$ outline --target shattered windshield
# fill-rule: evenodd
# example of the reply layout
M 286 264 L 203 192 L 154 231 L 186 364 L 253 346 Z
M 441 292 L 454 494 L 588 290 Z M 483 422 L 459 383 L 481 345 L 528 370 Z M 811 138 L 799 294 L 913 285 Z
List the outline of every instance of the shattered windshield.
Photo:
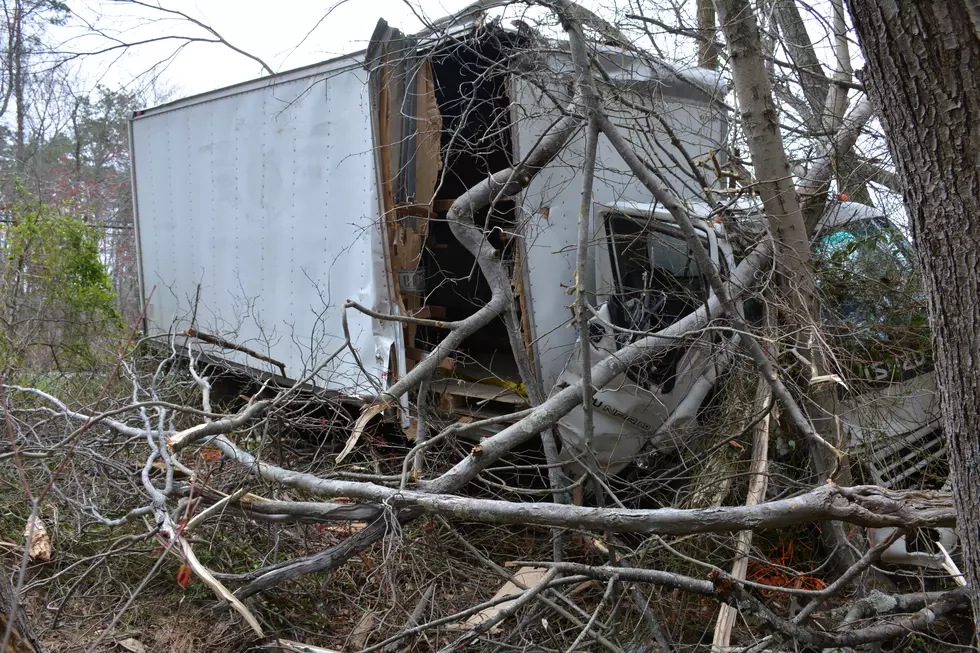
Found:
M 681 234 L 665 225 L 656 225 L 654 220 L 617 214 L 609 216 L 606 222 L 614 277 L 616 313 L 613 317 L 618 326 L 640 331 L 658 330 L 676 321 L 691 311 L 701 302 L 703 286 L 701 272 Z
M 902 278 L 910 274 L 914 265 L 909 244 L 902 234 L 885 220 L 863 220 L 849 223 L 821 236 L 816 244 L 815 251 L 818 258 L 830 261 L 846 268 L 854 273 L 871 277 Z

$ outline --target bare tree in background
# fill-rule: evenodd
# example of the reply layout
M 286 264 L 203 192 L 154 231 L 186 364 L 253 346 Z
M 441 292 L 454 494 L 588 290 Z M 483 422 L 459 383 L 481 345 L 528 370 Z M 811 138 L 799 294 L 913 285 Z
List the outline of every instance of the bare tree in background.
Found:
M 84 20 L 83 15 L 101 14 L 99 5 L 68 4 L 54 0 L 24 1 L 3 2 L 0 81 L 0 203 L 3 213 L 2 224 L 12 226 L 23 222 L 23 207 L 34 206 L 48 215 L 80 220 L 100 232 L 100 257 L 112 278 L 118 311 L 127 323 L 133 324 L 140 312 L 136 246 L 134 237 L 127 124 L 136 110 L 163 100 L 156 78 L 174 55 L 190 44 L 227 48 L 260 64 L 265 74 L 273 71 L 259 59 L 230 43 L 205 21 L 166 7 L 139 2 L 115 3 L 117 12 L 125 3 L 152 17 L 164 16 L 186 31 L 187 37 L 170 34 L 160 39 L 127 38 L 131 25 L 123 25 L 120 34 Z M 62 346 L 64 338 L 53 325 L 64 318 L 56 311 L 18 297 L 33 290 L 8 283 L 6 288 L 7 324 L 18 323 L 18 349 L 34 349 L 33 358 L 51 363 L 51 352 Z M 127 88 L 111 89 L 96 82 L 109 74 L 120 57 L 160 43 L 173 43 L 176 50 L 155 63 Z M 20 279 L 37 277 L 37 269 L 20 271 Z M 10 233 L 1 238 L 9 251 Z M 48 348 L 48 355 L 37 352 Z

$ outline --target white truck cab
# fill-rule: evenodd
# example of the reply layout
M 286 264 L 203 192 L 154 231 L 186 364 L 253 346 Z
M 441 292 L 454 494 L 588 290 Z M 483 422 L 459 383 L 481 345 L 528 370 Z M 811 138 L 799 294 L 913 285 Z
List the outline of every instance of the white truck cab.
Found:
M 594 364 L 647 333 L 661 330 L 697 309 L 707 298 L 709 288 L 676 223 L 666 211 L 653 206 L 628 202 L 596 207 L 595 292 L 598 309 L 590 324 L 590 362 Z M 711 387 L 717 370 L 726 361 L 717 355 L 721 337 L 708 331 L 700 335 L 681 342 L 643 365 L 633 367 L 605 387 L 596 390 L 593 399 L 594 437 L 588 443 L 582 430 L 584 415 L 580 406 L 558 421 L 566 460 L 573 464 L 594 456 L 600 470 L 611 474 L 622 470 L 644 450 L 652 447 L 676 447 L 695 423 L 701 400 L 691 395 L 698 384 L 704 388 L 701 399 Z M 697 219 L 695 226 L 713 262 L 726 272 L 734 266 L 732 251 L 720 226 Z M 577 345 L 558 381 L 557 389 L 576 383 L 581 377 L 581 352 Z

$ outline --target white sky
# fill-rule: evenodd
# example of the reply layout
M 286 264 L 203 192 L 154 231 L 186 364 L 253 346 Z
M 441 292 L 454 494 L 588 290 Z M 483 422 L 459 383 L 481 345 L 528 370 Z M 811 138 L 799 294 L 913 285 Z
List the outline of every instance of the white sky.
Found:
M 75 67 L 89 89 L 99 83 L 114 89 L 136 83 L 145 85 L 150 77 L 158 78 L 157 88 L 173 98 L 200 93 L 265 75 L 259 63 L 220 44 L 181 41 L 170 37 L 215 38 L 206 31 L 183 18 L 154 9 L 153 5 L 181 12 L 212 27 L 229 43 L 259 58 L 277 72 L 307 65 L 364 48 L 379 18 L 409 34 L 425 27 L 415 12 L 433 20 L 461 10 L 473 0 L 243 0 L 73 0 L 69 3 L 75 14 L 68 26 L 54 29 L 63 51 L 92 52 L 123 42 L 164 39 L 124 50 L 120 49 L 79 59 Z M 628 0 L 576 0 L 581 4 L 606 16 L 627 12 Z M 822 27 L 804 11 L 821 59 L 829 54 Z M 856 67 L 860 65 L 857 47 L 852 47 Z M 816 5 L 826 5 L 826 0 L 814 0 Z M 817 11 L 829 13 L 829 4 Z M 93 35 L 93 26 L 102 36 Z
M 276 71 L 291 69 L 364 48 L 379 18 L 409 33 L 424 28 L 405 0 L 348 0 L 339 4 L 332 0 L 161 0 L 162 7 L 183 12 L 209 25 L 231 44 L 260 58 Z M 77 66 L 88 85 L 100 83 L 110 87 L 125 85 L 160 63 L 169 60 L 165 67 L 157 68 L 162 86 L 176 96 L 186 96 L 241 82 L 264 74 L 258 63 L 220 44 L 192 43 L 185 45 L 179 40 L 164 40 L 123 51 L 117 50 L 86 59 Z M 76 25 L 57 29 L 62 50 L 93 52 L 112 45 L 112 39 L 128 42 L 178 35 L 213 38 L 202 29 L 177 16 L 115 0 L 89 0 L 86 4 L 72 3 Z M 426 18 L 438 18 L 465 7 L 472 0 L 421 0 Z M 86 23 L 102 30 L 104 37 L 80 36 Z

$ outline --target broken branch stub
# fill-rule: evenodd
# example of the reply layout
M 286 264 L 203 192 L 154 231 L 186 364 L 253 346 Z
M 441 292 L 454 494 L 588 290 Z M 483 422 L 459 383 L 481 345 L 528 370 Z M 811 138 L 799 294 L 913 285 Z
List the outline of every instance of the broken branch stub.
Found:
M 189 445 L 206 437 L 228 433 L 240 427 L 253 418 L 263 414 L 274 402 L 270 400 L 263 400 L 251 404 L 235 416 L 196 425 L 169 436 L 166 441 L 169 449 L 173 452 L 177 452 Z

